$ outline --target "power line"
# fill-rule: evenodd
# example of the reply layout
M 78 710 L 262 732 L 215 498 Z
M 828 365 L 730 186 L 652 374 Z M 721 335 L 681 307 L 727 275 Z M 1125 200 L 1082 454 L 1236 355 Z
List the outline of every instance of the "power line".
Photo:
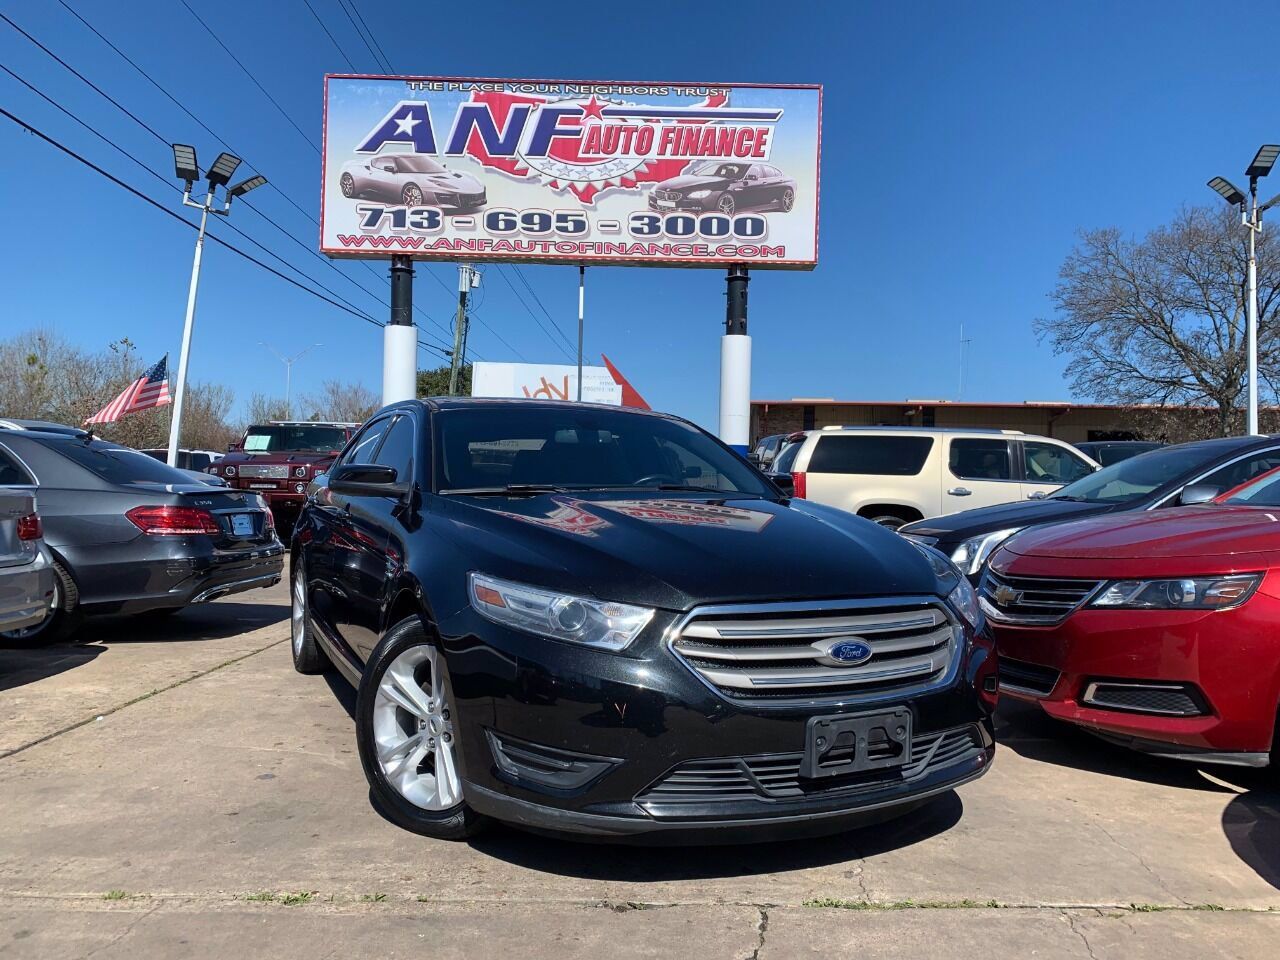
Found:
M 533 310 L 523 296 L 512 283 L 502 265 L 498 264 L 498 271 L 524 308 L 553 344 L 572 359 L 576 359 L 576 355 L 570 352 L 556 340 L 551 331 Z
M 330 31 L 314 8 L 309 0 L 302 0 L 316 21 L 347 64 L 352 73 L 358 72 L 352 61 Z
M 126 115 L 167 147 L 170 141 L 134 113 L 4 14 L 0 13 L 1 18 L 50 57 Z M 133 60 L 63 0 L 58 2 L 147 80 L 220 143 L 239 155 L 238 151 L 197 117 Z M 332 260 L 321 255 L 261 210 L 246 198 L 242 203 L 311 255 L 381 304 L 386 306 L 386 301 L 338 268 Z M 321 284 L 237 228 L 232 226 L 233 230 L 312 282 L 325 289 Z M 268 181 L 277 192 L 318 226 L 318 221 L 275 185 Z M 440 322 L 416 305 L 415 310 L 447 335 L 450 331 Z M 362 265 L 376 276 L 380 276 L 362 260 Z M 132 159 L 154 174 L 149 167 L 130 155 Z M 17 79 L 30 87 L 23 79 L 11 73 Z M 55 101 L 49 101 L 62 110 Z M 46 96 L 32 87 L 39 95 Z M 72 115 L 79 122 L 84 123 Z
M 547 318 L 554 326 L 571 349 L 576 350 L 576 343 L 566 335 L 559 324 L 545 306 L 518 264 L 512 264 L 512 269 L 538 305 Z
M 192 229 L 197 229 L 196 225 L 139 190 L 4 108 L 0 106 L 0 114 L 41 139 L 61 152 L 66 154 L 167 216 Z M 378 327 L 386 325 L 370 316 L 336 301 L 284 274 L 225 240 L 215 234 L 207 233 L 209 239 L 299 289 L 341 310 Z M 420 345 L 447 355 L 447 352 L 428 344 Z
M 193 17 L 209 34 L 212 38 L 240 68 L 276 108 L 279 112 L 319 156 L 321 151 L 311 138 L 304 132 L 258 80 L 236 56 L 185 0 L 179 0 Z
M 351 14 L 354 9 L 355 17 L 359 17 L 360 23 L 364 24 L 363 18 L 355 7 L 344 0 L 338 0 L 338 4 L 346 14 L 357 34 L 380 69 L 385 69 L 389 74 L 394 72 L 384 54 L 379 61 L 379 55 L 382 51 L 379 45 L 376 53 Z M 377 41 L 373 38 L 373 44 L 377 46 Z M 371 30 L 368 36 L 373 37 Z M 364 29 L 368 29 L 366 24 Z

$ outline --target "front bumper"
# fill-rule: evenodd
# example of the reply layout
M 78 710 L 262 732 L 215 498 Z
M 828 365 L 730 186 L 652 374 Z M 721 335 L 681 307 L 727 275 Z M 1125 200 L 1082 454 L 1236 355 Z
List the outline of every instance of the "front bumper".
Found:
M 1280 602 L 1261 591 L 1240 608 L 1222 611 L 1114 611 L 1083 608 L 1053 627 L 1022 627 L 995 623 L 996 642 L 1004 667 L 1001 695 L 1039 703 L 1047 714 L 1139 750 L 1171 756 L 1262 765 L 1272 745 L 1280 699 L 1280 647 L 1273 627 L 1280 614 Z M 1111 707 L 1118 691 L 1130 694 L 1123 708 Z
M 622 839 L 660 835 L 714 842 L 769 839 L 835 831 L 896 816 L 987 771 L 995 751 L 989 714 L 976 692 L 975 678 L 987 656 L 983 647 L 967 646 L 951 683 L 918 696 L 891 696 L 839 705 L 746 705 L 728 700 L 708 687 L 659 640 L 666 624 L 658 624 L 625 656 L 540 639 L 493 625 L 466 610 L 442 624 L 465 795 L 474 810 L 527 828 Z M 903 766 L 811 782 L 798 777 L 809 718 L 887 710 L 905 706 L 911 713 L 914 737 L 909 761 Z M 707 764 L 717 768 L 704 777 Z
M 716 209 L 715 205 L 716 195 L 714 191 L 710 196 L 700 199 L 692 199 L 686 196 L 674 201 L 660 201 L 651 194 L 648 198 L 648 208 L 652 211 L 662 213 L 668 213 L 685 211 L 692 212 L 702 212 Z

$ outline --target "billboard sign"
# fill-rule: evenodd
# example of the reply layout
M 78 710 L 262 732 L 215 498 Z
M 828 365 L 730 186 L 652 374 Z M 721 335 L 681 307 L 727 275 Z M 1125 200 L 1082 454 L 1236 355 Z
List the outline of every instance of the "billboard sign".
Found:
M 810 269 L 817 263 L 821 86 L 805 85 L 602 83 L 489 79 L 328 75 L 325 82 L 321 250 L 332 257 L 385 257 L 396 254 L 434 260 L 716 266 L 742 262 L 752 267 Z
M 494 362 L 478 361 L 472 365 L 472 396 L 564 400 L 577 400 L 577 367 L 565 365 Z M 620 406 L 622 402 L 622 388 L 605 367 L 583 366 L 582 401 Z

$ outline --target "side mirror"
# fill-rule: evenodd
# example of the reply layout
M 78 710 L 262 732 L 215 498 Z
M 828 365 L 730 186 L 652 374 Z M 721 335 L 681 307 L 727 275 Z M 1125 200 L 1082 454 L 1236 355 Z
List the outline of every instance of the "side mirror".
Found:
M 398 483 L 395 468 L 376 464 L 345 464 L 334 468 L 328 474 L 328 487 L 331 492 L 351 496 L 367 496 L 396 497 L 403 496 L 408 490 L 408 483 Z
M 1188 505 L 1201 504 L 1213 501 L 1224 491 L 1214 484 L 1192 484 L 1183 489 L 1178 499 L 1179 505 Z
M 791 474 L 787 473 L 771 473 L 766 476 L 787 496 L 790 497 L 794 495 L 794 480 Z
M 1035 491 L 1028 495 L 1027 499 L 1032 500 L 1041 500 L 1046 499 L 1047 495 L 1044 491 Z
M 755 467 L 761 467 L 763 463 L 761 456 L 753 451 L 753 452 L 747 454 L 746 460 Z

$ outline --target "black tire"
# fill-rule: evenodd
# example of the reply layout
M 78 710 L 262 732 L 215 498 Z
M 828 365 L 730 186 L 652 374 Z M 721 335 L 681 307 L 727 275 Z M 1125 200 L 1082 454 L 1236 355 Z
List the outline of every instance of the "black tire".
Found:
M 717 210 L 723 215 L 732 217 L 736 209 L 736 204 L 733 196 L 726 193 L 721 196 L 717 202 Z
M 356 195 L 354 179 L 350 173 L 343 173 L 340 179 L 340 187 L 344 197 L 352 198 Z
M 780 210 L 784 212 L 790 212 L 794 206 L 795 195 L 793 188 L 785 188 L 780 195 L 778 203 Z
M 893 530 L 896 530 L 911 521 L 909 521 L 899 516 L 883 514 L 881 515 L 870 516 L 864 517 L 875 523 Z
M 302 558 L 298 555 L 292 564 L 290 588 L 291 604 L 291 649 L 295 671 L 305 675 L 322 674 L 331 667 L 331 661 L 317 643 L 310 621 L 308 596 L 305 577 L 305 567 Z
M 425 198 L 420 188 L 414 182 L 406 185 L 402 188 L 401 197 L 402 202 L 407 206 L 419 206 L 423 204 Z M 416 199 L 413 198 L 416 193 Z
M 12 631 L 0 631 L 0 637 L 10 641 L 34 646 L 54 643 L 69 638 L 80 626 L 83 616 L 79 608 L 79 593 L 74 580 L 63 566 L 55 560 L 52 565 L 56 580 L 54 604 L 51 612 L 41 623 L 34 626 Z
M 434 811 L 415 805 L 399 792 L 388 780 L 378 760 L 374 729 L 374 713 L 379 687 L 387 670 L 400 655 L 415 646 L 429 646 L 439 653 L 439 647 L 424 627 L 419 617 L 412 616 L 394 625 L 377 645 L 365 666 L 358 692 L 356 718 L 358 750 L 374 804 L 388 819 L 405 830 L 437 839 L 462 840 L 475 835 L 487 825 L 488 819 L 471 810 L 464 798 L 450 808 Z M 440 684 L 446 704 L 450 695 L 447 674 L 432 682 Z M 437 662 L 443 663 L 443 655 L 439 655 Z

